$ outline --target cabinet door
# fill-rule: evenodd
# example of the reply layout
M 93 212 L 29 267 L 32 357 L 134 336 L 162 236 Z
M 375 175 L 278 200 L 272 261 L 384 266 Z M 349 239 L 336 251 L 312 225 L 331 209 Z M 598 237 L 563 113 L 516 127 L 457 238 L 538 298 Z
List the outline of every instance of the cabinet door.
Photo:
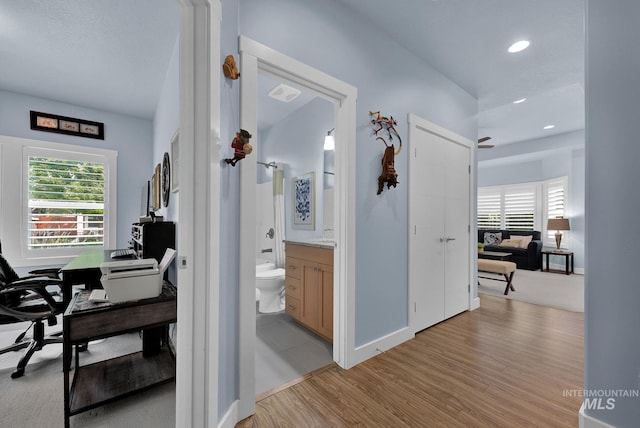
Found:
M 320 294 L 320 289 L 318 269 L 318 265 L 314 263 L 309 263 L 303 260 L 302 273 L 302 293 L 300 317 L 300 321 L 316 331 L 318 329 L 319 309 L 318 301 Z
M 325 265 L 320 265 L 319 269 L 320 281 L 320 293 L 321 295 L 319 301 L 320 306 L 319 311 L 319 321 L 318 330 L 320 334 L 331 340 L 333 336 L 333 270 L 331 266 Z

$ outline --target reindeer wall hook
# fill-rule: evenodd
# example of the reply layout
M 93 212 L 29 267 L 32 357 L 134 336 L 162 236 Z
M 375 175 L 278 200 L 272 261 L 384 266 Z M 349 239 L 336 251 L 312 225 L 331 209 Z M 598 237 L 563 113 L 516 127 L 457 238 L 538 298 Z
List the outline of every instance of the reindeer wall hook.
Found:
M 378 179 L 378 186 L 377 195 L 381 194 L 386 182 L 388 190 L 392 185 L 395 189 L 398 183 L 397 179 L 398 175 L 395 169 L 395 161 L 394 156 L 400 153 L 402 146 L 402 141 L 395 127 L 397 123 L 392 116 L 386 117 L 382 116 L 379 111 L 375 112 L 370 111 L 369 114 L 373 128 L 373 134 L 376 136 L 376 140 L 380 140 L 384 143 L 386 147 L 381 161 L 382 171 Z M 396 153 L 394 144 L 387 144 L 386 136 L 391 143 L 395 135 L 400 145 Z

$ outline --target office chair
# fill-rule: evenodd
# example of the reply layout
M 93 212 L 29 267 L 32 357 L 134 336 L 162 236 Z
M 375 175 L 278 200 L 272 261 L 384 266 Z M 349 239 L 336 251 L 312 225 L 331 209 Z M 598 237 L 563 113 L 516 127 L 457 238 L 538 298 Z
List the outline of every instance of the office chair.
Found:
M 46 320 L 50 326 L 57 324 L 56 316 L 64 311 L 65 307 L 62 299 L 62 281 L 57 277 L 57 269 L 44 269 L 30 272 L 30 276 L 21 278 L 13 269 L 0 253 L 0 324 L 7 324 L 27 321 L 31 322 L 30 326 L 16 338 L 14 344 L 0 350 L 0 354 L 27 348 L 27 350 L 19 362 L 16 369 L 11 375 L 13 379 L 21 377 L 29 360 L 35 351 L 41 350 L 44 345 L 51 343 L 62 343 L 61 332 L 45 336 L 44 329 L 44 321 Z M 33 327 L 32 338 L 25 338 L 26 334 L 31 327 Z

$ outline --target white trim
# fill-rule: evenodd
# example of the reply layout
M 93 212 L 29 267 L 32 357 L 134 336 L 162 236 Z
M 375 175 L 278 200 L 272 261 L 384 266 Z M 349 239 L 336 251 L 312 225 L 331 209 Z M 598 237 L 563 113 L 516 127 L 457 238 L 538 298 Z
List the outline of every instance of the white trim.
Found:
M 478 297 L 474 297 L 470 299 L 472 300 L 471 301 L 469 310 L 471 311 L 479 308 L 480 306 L 480 298 Z
M 215 143 L 220 125 L 220 36 L 221 0 L 179 0 L 180 6 L 179 66 L 180 72 L 180 124 L 179 167 L 180 201 L 178 212 L 180 220 L 177 226 L 178 278 L 178 336 L 176 362 L 176 426 L 202 427 L 218 425 L 218 393 L 219 335 L 218 310 L 220 249 L 219 244 L 220 229 L 219 220 L 220 207 L 219 152 Z
M 334 252 L 334 359 L 342 368 L 348 368 L 357 363 L 355 348 L 355 240 L 355 168 L 348 167 L 356 164 L 356 88 L 242 35 L 238 38 L 241 57 L 241 128 L 251 132 L 257 130 L 257 76 L 259 71 L 270 74 L 299 88 L 313 93 L 334 103 L 335 111 L 336 166 L 334 204 L 334 234 L 337 246 Z M 255 406 L 254 382 L 255 302 L 255 188 L 256 158 L 249 156 L 241 164 L 240 298 L 239 391 L 240 398 L 239 417 L 244 418 L 253 413 Z
M 468 222 L 469 244 L 474 243 L 475 239 L 472 234 L 476 230 L 473 224 L 475 217 L 475 207 L 476 169 L 476 156 L 475 145 L 472 141 L 418 116 L 410 112 L 408 116 L 409 130 L 409 153 L 413 148 L 416 130 L 420 130 L 438 136 L 469 149 L 469 203 Z M 477 296 L 477 250 L 475 245 L 469 245 L 467 256 L 469 261 L 468 284 L 469 288 L 467 306 L 468 310 L 479 308 L 479 300 Z M 412 308 L 415 294 L 415 287 L 420 285 L 409 282 L 408 287 L 409 291 L 407 305 L 410 329 L 415 332 L 422 330 L 425 326 L 416 326 Z M 416 223 L 411 220 L 413 216 L 411 198 L 413 186 L 420 185 L 409 180 L 409 189 L 408 213 L 409 219 L 407 232 L 409 252 L 414 235 L 411 231 L 411 225 Z M 411 275 L 410 256 L 409 254 L 407 265 L 409 275 Z M 410 155 L 409 168 L 411 170 L 414 157 Z
M 28 170 L 24 167 L 30 154 L 64 158 L 72 160 L 95 162 L 104 164 L 105 184 L 104 207 L 104 218 L 108 227 L 104 228 L 107 233 L 104 237 L 104 249 L 116 243 L 117 229 L 117 162 L 118 152 L 114 150 L 89 147 L 0 135 L 0 148 L 3 148 L 3 161 L 7 164 L 0 164 L 1 182 L 12 188 L 4 190 L 5 199 L 15 197 L 17 202 L 3 203 L 0 216 L 3 233 L 1 236 L 5 243 L 3 250 L 5 257 L 12 260 L 13 267 L 33 266 L 45 264 L 50 265 L 64 265 L 83 250 L 74 248 L 47 250 L 47 255 L 40 255 L 26 248 L 26 239 L 28 199 L 24 197 L 28 184 Z M 25 244 L 8 245 L 7 242 L 20 243 Z
M 615 427 L 599 420 L 595 418 L 584 413 L 584 401 L 579 410 L 579 428 L 615 428 Z
M 231 405 L 228 410 L 222 418 L 218 424 L 218 428 L 234 428 L 238 420 L 239 422 L 238 416 L 238 412 L 239 400 L 235 400 Z
M 360 346 L 355 349 L 355 359 L 358 364 L 386 351 L 398 345 L 414 338 L 415 336 L 414 332 L 409 327 L 405 327 L 394 332 L 365 344 Z

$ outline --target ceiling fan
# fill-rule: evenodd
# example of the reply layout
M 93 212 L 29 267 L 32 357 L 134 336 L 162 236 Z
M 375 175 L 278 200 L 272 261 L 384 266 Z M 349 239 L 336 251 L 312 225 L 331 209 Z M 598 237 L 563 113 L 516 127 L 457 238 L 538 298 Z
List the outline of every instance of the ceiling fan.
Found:
M 478 140 L 478 148 L 481 149 L 487 149 L 492 148 L 495 146 L 492 144 L 481 144 L 491 139 L 491 137 L 487 136 L 479 139 Z

